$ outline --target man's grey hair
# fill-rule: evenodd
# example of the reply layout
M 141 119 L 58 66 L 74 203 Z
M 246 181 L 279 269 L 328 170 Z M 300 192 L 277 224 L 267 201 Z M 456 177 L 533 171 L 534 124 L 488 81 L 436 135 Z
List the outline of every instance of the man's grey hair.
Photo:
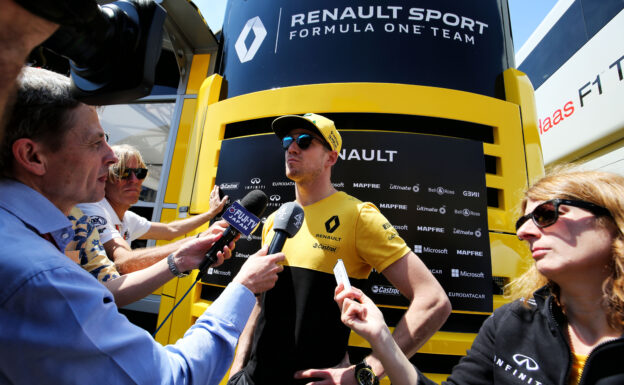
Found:
M 12 110 L 9 114 L 4 137 L 0 149 L 0 171 L 3 177 L 13 177 L 13 161 L 12 146 L 15 141 L 22 138 L 29 138 L 42 144 L 52 151 L 58 151 L 65 138 L 65 134 L 73 125 L 70 112 L 82 103 L 72 96 L 69 78 L 54 72 L 40 68 L 24 67 L 20 76 L 17 81 L 17 94 Z

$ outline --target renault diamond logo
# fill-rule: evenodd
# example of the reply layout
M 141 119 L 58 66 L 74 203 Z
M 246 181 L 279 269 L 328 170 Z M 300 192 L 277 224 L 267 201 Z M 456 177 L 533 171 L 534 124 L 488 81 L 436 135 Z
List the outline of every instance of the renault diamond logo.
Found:
M 235 44 L 235 49 L 241 63 L 243 63 L 252 60 L 257 52 L 267 34 L 267 32 L 260 18 L 257 16 L 249 20 L 248 20 L 244 27 Z M 255 36 L 249 48 L 246 47 L 245 41 L 252 30 Z
M 528 370 L 533 371 L 537 370 L 539 369 L 539 365 L 531 358 L 525 355 L 521 354 L 514 354 L 513 359 L 518 365 L 523 366 Z
M 338 216 L 334 215 L 329 220 L 325 222 L 326 231 L 329 233 L 333 233 L 339 226 L 340 224 Z

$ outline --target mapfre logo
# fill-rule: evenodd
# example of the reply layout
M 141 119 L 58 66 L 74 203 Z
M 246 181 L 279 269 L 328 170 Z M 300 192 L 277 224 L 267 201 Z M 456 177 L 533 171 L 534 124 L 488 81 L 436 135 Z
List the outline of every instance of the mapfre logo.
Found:
M 267 32 L 260 18 L 257 16 L 247 21 L 235 44 L 235 49 L 241 63 L 247 62 L 253 59 L 260 47 L 267 34 Z M 254 32 L 254 38 L 249 47 L 245 44 L 250 32 Z

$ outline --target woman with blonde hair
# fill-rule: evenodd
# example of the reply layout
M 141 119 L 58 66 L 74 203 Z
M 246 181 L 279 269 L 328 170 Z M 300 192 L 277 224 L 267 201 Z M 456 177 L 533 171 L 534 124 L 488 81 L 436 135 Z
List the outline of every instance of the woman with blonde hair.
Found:
M 606 172 L 559 170 L 541 179 L 528 189 L 521 204 L 523 214 L 516 223 L 517 236 L 528 244 L 534 262 L 528 271 L 508 286 L 507 293 L 514 301 L 498 309 L 484 323 L 466 357 L 462 358 L 448 379 L 450 384 L 624 384 L 624 177 Z M 336 300 L 341 308 L 343 322 L 369 341 L 387 369 L 387 373 L 394 385 L 432 384 L 397 349 L 378 309 L 362 292 L 356 289 L 343 290 L 341 285 L 336 292 Z

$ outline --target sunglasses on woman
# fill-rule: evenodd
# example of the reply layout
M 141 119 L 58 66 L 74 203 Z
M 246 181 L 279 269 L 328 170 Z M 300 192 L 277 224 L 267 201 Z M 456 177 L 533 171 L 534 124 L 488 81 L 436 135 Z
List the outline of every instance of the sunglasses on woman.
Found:
M 516 232 L 527 220 L 532 219 L 535 225 L 540 228 L 544 228 L 553 225 L 558 220 L 559 212 L 559 206 L 563 204 L 564 205 L 572 206 L 584 209 L 592 213 L 597 216 L 611 216 L 610 212 L 605 208 L 586 201 L 562 199 L 553 199 L 540 204 L 535 207 L 533 211 L 519 218 L 516 223 Z
M 146 168 L 126 168 L 120 177 L 120 179 L 125 180 L 130 178 L 131 174 L 135 175 L 137 179 L 141 180 L 145 179 L 148 171 Z
M 311 144 L 313 140 L 317 140 L 324 144 L 321 140 L 309 134 L 301 134 L 295 138 L 295 137 L 289 135 L 282 138 L 282 147 L 286 152 L 290 146 L 295 141 L 301 150 L 306 150 Z

